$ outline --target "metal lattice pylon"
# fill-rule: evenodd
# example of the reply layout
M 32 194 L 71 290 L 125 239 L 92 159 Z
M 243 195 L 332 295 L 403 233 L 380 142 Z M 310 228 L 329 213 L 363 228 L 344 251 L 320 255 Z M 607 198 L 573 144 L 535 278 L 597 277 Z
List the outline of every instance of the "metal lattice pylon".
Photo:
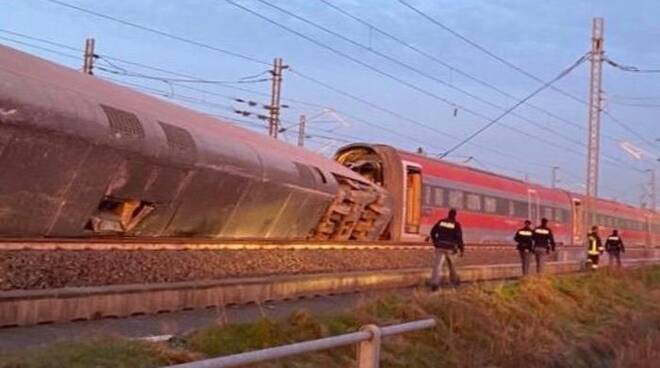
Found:
M 586 180 L 586 192 L 587 200 L 585 213 L 587 227 L 595 224 L 594 208 L 593 203 L 594 199 L 598 194 L 599 154 L 600 128 L 600 118 L 602 97 L 601 93 L 602 77 L 602 64 L 604 53 L 603 42 L 604 18 L 593 18 L 592 37 L 591 68 L 590 77 L 588 129 L 588 150 Z

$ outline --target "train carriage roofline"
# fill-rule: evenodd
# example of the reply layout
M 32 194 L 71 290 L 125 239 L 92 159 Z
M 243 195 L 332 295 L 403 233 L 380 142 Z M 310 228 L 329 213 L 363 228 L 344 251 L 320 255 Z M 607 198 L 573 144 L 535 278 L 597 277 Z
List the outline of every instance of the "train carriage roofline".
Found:
M 295 239 L 312 238 L 377 240 L 389 218 L 390 205 L 388 193 L 351 170 L 320 155 L 152 96 L 85 74 L 8 47 L 0 46 L 0 204 L 0 237 L 34 237 L 45 236 L 68 237 L 97 236 L 107 233 L 138 237 L 184 236 L 189 237 Z M 335 214 L 337 206 L 343 203 L 346 196 L 354 205 Z

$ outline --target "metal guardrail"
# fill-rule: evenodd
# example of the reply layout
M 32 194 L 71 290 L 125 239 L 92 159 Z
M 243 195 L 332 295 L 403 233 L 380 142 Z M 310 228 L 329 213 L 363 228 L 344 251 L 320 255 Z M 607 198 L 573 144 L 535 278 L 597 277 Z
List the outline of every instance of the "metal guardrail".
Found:
M 221 357 L 170 366 L 165 368 L 220 368 L 237 367 L 313 352 L 351 345 L 358 344 L 357 355 L 357 368 L 378 368 L 380 364 L 380 355 L 381 341 L 383 337 L 415 331 L 431 328 L 437 324 L 433 318 L 411 322 L 381 327 L 374 325 L 365 325 L 357 332 L 287 345 L 259 350 Z

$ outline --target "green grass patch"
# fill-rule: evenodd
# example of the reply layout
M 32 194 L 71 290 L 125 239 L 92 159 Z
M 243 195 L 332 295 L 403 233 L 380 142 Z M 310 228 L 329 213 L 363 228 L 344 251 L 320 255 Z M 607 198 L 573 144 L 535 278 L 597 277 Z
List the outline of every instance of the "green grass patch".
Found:
M 0 367 L 152 367 L 210 357 L 226 355 L 356 331 L 361 325 L 374 323 L 382 325 L 432 317 L 439 321 L 435 329 L 386 338 L 382 353 L 382 367 L 623 367 L 655 361 L 654 354 L 660 354 L 660 266 L 626 271 L 604 270 L 594 273 L 563 276 L 531 277 L 518 282 L 492 283 L 469 286 L 457 292 L 429 293 L 421 290 L 409 298 L 393 295 L 362 303 L 352 311 L 318 318 L 305 311 L 297 311 L 281 322 L 264 319 L 254 323 L 213 326 L 181 337 L 176 344 L 148 344 L 115 338 L 56 345 L 49 348 L 21 352 L 0 359 Z M 267 363 L 262 367 L 346 367 L 354 364 L 355 346 Z

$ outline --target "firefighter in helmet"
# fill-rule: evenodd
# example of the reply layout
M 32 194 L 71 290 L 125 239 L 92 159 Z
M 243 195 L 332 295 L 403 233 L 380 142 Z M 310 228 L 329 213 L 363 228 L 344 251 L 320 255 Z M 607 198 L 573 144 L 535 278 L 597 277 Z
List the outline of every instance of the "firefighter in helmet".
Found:
M 603 252 L 604 249 L 602 243 L 601 239 L 598 233 L 598 226 L 592 226 L 591 231 L 587 237 L 587 253 L 588 261 L 592 270 L 598 269 L 599 257 Z

